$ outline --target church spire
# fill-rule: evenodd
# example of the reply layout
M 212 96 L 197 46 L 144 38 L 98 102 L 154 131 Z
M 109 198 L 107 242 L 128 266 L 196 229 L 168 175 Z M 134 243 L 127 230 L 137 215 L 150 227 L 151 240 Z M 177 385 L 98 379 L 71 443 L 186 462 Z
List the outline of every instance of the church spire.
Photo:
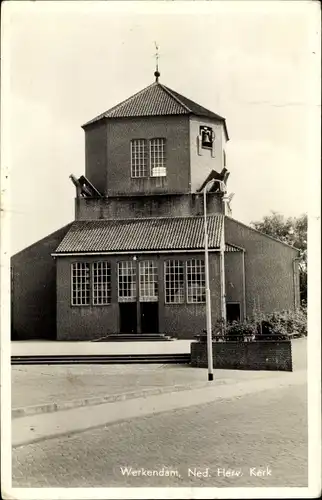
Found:
M 156 83 L 157 82 L 159 81 L 160 74 L 158 65 L 159 55 L 159 47 L 157 43 L 155 41 L 156 54 L 155 52 L 156 64 L 156 71 L 154 73 Z

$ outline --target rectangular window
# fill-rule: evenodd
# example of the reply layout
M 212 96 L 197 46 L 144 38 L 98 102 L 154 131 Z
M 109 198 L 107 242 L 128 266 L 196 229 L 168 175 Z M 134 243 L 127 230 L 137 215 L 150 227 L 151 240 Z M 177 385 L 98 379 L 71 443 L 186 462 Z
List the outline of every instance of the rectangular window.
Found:
M 187 303 L 200 303 L 205 302 L 205 268 L 203 260 L 195 259 L 187 261 Z
M 165 263 L 165 302 L 175 304 L 184 302 L 184 265 L 182 261 L 178 260 L 170 260 Z
M 147 174 L 147 153 L 146 140 L 142 139 L 136 139 L 131 141 L 131 177 L 136 178 L 145 177 Z
M 90 305 L 90 264 L 83 262 L 79 262 L 77 263 L 73 263 L 71 267 L 71 301 L 72 305 L 77 306 L 81 306 Z
M 93 263 L 93 305 L 103 305 L 110 304 L 111 300 L 111 270 L 109 262 L 104 261 L 102 262 L 97 262 Z
M 166 142 L 164 138 L 156 138 L 150 140 L 150 175 L 153 177 L 162 177 L 166 176 L 166 169 L 165 146 Z
M 124 261 L 118 263 L 118 298 L 119 302 L 132 302 L 136 300 L 136 272 L 135 263 L 131 261 Z
M 140 279 L 139 283 L 140 287 L 140 291 L 139 293 L 141 302 L 147 302 L 158 301 L 158 273 L 157 266 L 154 261 L 141 261 L 139 264 L 139 269 Z

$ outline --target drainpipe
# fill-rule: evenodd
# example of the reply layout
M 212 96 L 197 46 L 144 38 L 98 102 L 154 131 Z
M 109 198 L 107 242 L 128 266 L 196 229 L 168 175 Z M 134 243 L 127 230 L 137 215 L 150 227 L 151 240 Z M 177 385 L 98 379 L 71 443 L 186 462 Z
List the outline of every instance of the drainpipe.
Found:
M 296 261 L 300 261 L 301 259 L 300 257 L 296 257 L 292 260 L 293 270 L 293 280 L 294 298 L 294 309 L 296 310 L 298 306 L 297 301 L 297 291 L 296 274 L 297 276 L 296 270 L 297 272 L 295 265 L 296 267 Z
M 223 228 L 221 237 L 220 252 L 220 280 L 221 302 L 221 318 L 223 322 L 223 326 L 227 325 L 226 324 L 226 304 L 225 281 L 225 216 L 224 214 Z
M 204 229 L 205 263 L 205 282 L 206 304 L 206 319 L 207 341 L 207 353 L 208 375 L 208 381 L 213 381 L 213 362 L 212 339 L 212 332 L 211 309 L 211 298 L 210 287 L 209 264 L 208 234 L 207 219 L 207 188 L 209 182 L 204 186 L 203 193 L 204 222 Z
M 247 316 L 246 303 L 246 287 L 245 268 L 245 251 L 243 248 L 242 253 L 242 274 L 243 292 L 243 318 L 245 322 Z

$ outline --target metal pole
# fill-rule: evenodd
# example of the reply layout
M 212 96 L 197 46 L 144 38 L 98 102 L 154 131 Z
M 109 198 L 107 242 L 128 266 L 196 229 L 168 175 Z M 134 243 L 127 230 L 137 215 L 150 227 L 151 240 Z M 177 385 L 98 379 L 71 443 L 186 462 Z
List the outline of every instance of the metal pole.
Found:
M 203 189 L 204 213 L 204 228 L 205 250 L 205 281 L 206 303 L 206 318 L 207 340 L 207 347 L 208 369 L 208 381 L 213 381 L 213 363 L 212 340 L 212 335 L 211 312 L 211 301 L 209 277 L 209 264 L 208 241 L 207 218 L 206 197 L 206 193 L 207 185 Z

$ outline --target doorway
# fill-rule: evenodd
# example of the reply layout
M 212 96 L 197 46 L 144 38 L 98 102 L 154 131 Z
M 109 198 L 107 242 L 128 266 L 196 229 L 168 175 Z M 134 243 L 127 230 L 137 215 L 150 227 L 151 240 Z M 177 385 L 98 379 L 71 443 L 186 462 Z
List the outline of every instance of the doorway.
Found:
M 140 302 L 141 320 L 141 333 L 159 333 L 159 321 L 158 306 L 158 302 Z
M 236 303 L 227 303 L 226 306 L 226 314 L 227 322 L 230 323 L 234 321 L 240 321 L 240 303 Z
M 129 334 L 129 333 L 133 334 L 137 333 L 137 306 L 136 302 L 127 302 L 123 303 L 119 303 L 120 330 L 120 333 Z

